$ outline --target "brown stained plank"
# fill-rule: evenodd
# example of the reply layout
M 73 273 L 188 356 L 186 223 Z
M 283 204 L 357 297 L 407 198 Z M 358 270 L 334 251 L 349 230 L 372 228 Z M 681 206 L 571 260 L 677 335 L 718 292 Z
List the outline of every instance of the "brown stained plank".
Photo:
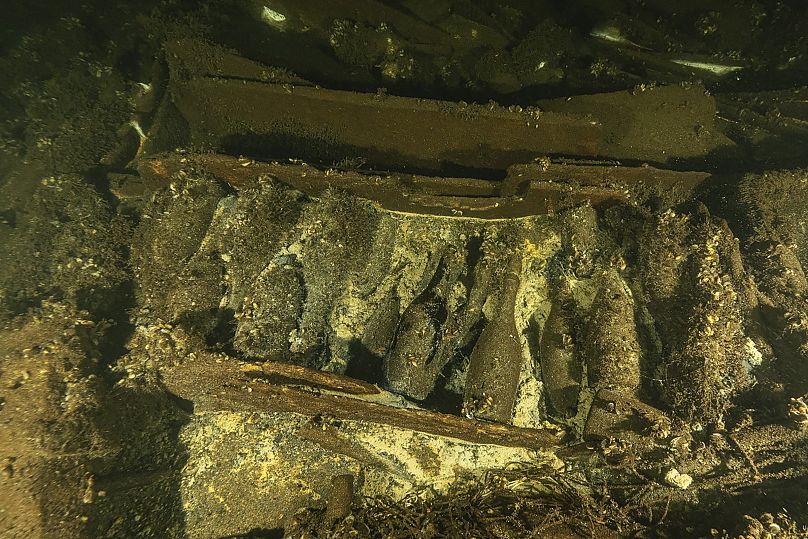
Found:
M 276 384 L 289 384 L 309 386 L 309 387 L 329 390 L 354 395 L 372 395 L 379 394 L 380 390 L 377 386 L 339 374 L 310 369 L 297 365 L 275 361 L 268 361 L 261 364 L 244 364 L 241 369 L 245 375 L 255 378 L 262 378 Z
M 197 142 L 213 149 L 237 148 L 259 142 L 264 151 L 272 151 L 273 144 L 288 144 L 298 140 L 297 148 L 304 153 L 315 147 L 317 156 L 361 155 L 369 165 L 377 167 L 404 166 L 437 171 L 449 166 L 503 170 L 510 165 L 548 154 L 594 156 L 599 154 L 601 135 L 597 122 L 578 116 L 549 113 L 529 113 L 493 105 L 483 106 L 300 86 L 203 77 L 172 80 L 170 86 L 173 102 L 187 122 Z
M 572 185 L 624 188 L 645 185 L 655 185 L 687 191 L 691 191 L 712 176 L 708 172 L 688 171 L 683 172 L 656 168 L 650 166 L 630 167 L 614 165 L 587 165 L 560 163 L 545 165 L 531 163 L 514 165 L 508 168 L 508 176 L 514 178 L 524 178 L 534 181 L 543 181 L 562 182 Z
M 278 412 L 294 413 L 314 417 L 325 417 L 340 420 L 352 420 L 389 425 L 400 428 L 477 443 L 548 450 L 560 444 L 560 439 L 554 431 L 522 428 L 473 420 L 426 410 L 398 408 L 346 396 L 319 393 L 249 378 L 242 372 L 238 360 L 206 353 L 164 373 L 164 382 L 168 390 L 180 397 L 194 403 L 194 411 Z
M 565 207 L 586 202 L 597 205 L 629 201 L 624 190 L 594 185 L 575 186 L 544 181 L 529 181 L 527 192 L 520 196 L 497 196 L 502 187 L 502 182 L 464 178 L 444 178 L 404 175 L 367 175 L 351 171 L 323 170 L 304 164 L 251 161 L 218 154 L 170 154 L 140 160 L 138 170 L 143 176 L 163 178 L 166 182 L 182 169 L 202 169 L 238 189 L 245 189 L 257 186 L 260 177 L 271 177 L 315 197 L 330 188 L 338 188 L 375 202 L 387 210 L 409 213 L 451 217 L 464 217 L 484 219 L 505 219 L 552 213 Z
M 435 196 L 454 196 L 461 192 L 464 197 L 494 197 L 499 193 L 500 187 L 499 182 L 479 179 L 452 177 L 453 178 L 402 174 L 397 174 L 396 176 L 404 192 L 410 194 L 419 194 Z
M 644 91 L 623 91 L 564 97 L 542 100 L 537 103 L 543 110 L 575 116 L 588 116 L 596 120 L 601 128 L 602 136 L 599 157 L 604 158 L 631 160 L 662 164 L 691 162 L 696 167 L 704 166 L 712 154 L 729 152 L 735 144 L 715 126 L 716 110 L 715 99 L 700 85 L 670 85 L 648 88 Z
M 507 166 L 546 155 L 627 159 L 657 163 L 698 162 L 735 145 L 715 127 L 716 106 L 714 98 L 701 86 L 659 86 L 631 92 L 625 91 L 540 100 L 539 108 L 503 107 L 493 103 L 482 105 L 325 89 L 275 68 L 271 68 L 193 39 L 167 42 L 166 55 L 170 68 L 169 92 L 172 103 L 188 122 L 194 142 L 215 150 L 310 157 L 326 162 L 359 155 L 375 168 L 408 166 L 437 171 L 450 166 L 504 170 Z
M 169 40 L 164 45 L 167 58 L 171 64 L 182 68 L 183 76 L 224 77 L 240 80 L 248 80 L 286 84 L 315 86 L 310 82 L 296 76 L 285 70 L 266 66 L 252 60 L 239 56 L 231 51 L 194 38 L 185 38 L 176 40 Z

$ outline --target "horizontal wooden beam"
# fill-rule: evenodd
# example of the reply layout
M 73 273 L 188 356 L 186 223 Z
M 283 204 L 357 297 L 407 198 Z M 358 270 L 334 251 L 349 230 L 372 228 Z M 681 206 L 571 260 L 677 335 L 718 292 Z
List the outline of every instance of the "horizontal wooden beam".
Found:
M 217 154 L 168 154 L 139 160 L 138 172 L 146 177 L 169 181 L 182 170 L 205 171 L 237 189 L 247 189 L 257 187 L 261 178 L 272 178 L 312 196 L 317 196 L 330 189 L 344 190 L 371 201 L 388 210 L 405 213 L 484 219 L 506 219 L 553 213 L 562 209 L 587 202 L 597 206 L 629 201 L 630 197 L 625 189 L 588 184 L 575 185 L 552 181 L 545 173 L 540 180 L 533 180 L 529 177 L 515 178 L 516 182 L 449 177 L 445 178 L 402 174 L 367 174 L 358 172 L 329 169 L 324 170 L 302 163 L 263 162 Z M 504 190 L 512 190 L 514 194 L 502 195 Z

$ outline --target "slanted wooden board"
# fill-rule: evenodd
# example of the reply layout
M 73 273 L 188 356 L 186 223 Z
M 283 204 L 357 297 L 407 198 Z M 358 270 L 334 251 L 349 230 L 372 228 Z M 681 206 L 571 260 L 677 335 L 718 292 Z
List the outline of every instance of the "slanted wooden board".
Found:
M 345 382 L 343 377 L 324 372 L 310 373 L 317 381 L 317 387 L 304 383 L 305 375 L 297 374 L 298 380 L 294 384 L 257 378 L 249 375 L 255 368 L 244 369 L 237 359 L 214 354 L 203 353 L 164 373 L 164 382 L 168 390 L 177 396 L 193 403 L 194 411 L 284 412 L 337 420 L 354 420 L 387 425 L 477 443 L 537 449 L 551 449 L 561 445 L 561 440 L 558 431 L 547 429 L 531 429 L 464 418 L 417 408 L 403 408 L 372 402 L 356 395 L 336 394 Z M 331 376 L 335 377 L 333 384 L 327 382 Z M 301 388 L 307 384 L 311 389 Z M 333 391 L 321 391 L 328 388 Z

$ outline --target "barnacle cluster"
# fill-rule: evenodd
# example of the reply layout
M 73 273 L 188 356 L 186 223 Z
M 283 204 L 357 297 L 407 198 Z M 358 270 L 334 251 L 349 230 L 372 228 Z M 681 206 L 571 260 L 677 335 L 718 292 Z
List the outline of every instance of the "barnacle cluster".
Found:
M 742 533 L 738 535 L 739 539 L 768 539 L 776 537 L 795 536 L 787 532 L 791 531 L 796 532 L 789 516 L 783 513 L 779 513 L 776 517 L 770 513 L 763 513 L 760 517 L 756 518 L 746 515 L 743 517 L 747 524 L 746 528 Z
M 808 402 L 806 402 L 806 397 L 798 397 L 796 398 L 791 398 L 788 406 L 789 412 L 789 416 L 793 418 L 801 427 L 808 427 Z

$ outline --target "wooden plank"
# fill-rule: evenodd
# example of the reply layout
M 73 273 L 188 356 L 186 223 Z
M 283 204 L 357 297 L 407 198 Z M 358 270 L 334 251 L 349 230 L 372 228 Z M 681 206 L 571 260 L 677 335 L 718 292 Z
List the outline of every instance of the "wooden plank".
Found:
M 508 165 L 548 154 L 593 156 L 598 154 L 602 139 L 598 123 L 587 117 L 543 112 L 534 107 L 480 105 L 319 88 L 304 82 L 298 84 L 273 82 L 269 66 L 264 70 L 250 62 L 218 50 L 206 52 L 202 43 L 173 42 L 167 47 L 172 76 L 169 85 L 170 98 L 188 124 L 195 142 L 217 151 L 226 150 L 243 153 L 249 150 L 268 155 L 329 160 L 360 156 L 371 166 L 382 168 L 394 166 L 439 171 L 448 166 L 504 170 Z
M 379 175 L 329 169 L 323 170 L 306 164 L 294 163 L 262 162 L 236 158 L 219 154 L 169 154 L 140 160 L 138 167 L 140 174 L 169 181 L 181 170 L 204 170 L 238 189 L 257 187 L 260 177 L 270 177 L 312 196 L 317 196 L 331 188 L 344 190 L 371 201 L 390 211 L 438 216 L 486 219 L 505 219 L 553 213 L 563 208 L 588 202 L 595 206 L 629 201 L 626 190 L 594 185 L 575 186 L 549 181 L 527 181 L 525 192 L 517 196 L 498 196 L 503 187 L 503 182 L 465 178 L 443 178 L 393 174 Z M 422 185 L 427 187 L 426 192 L 419 191 Z
M 238 189 L 255 188 L 262 177 L 270 177 L 312 196 L 317 196 L 330 189 L 341 189 L 374 202 L 390 211 L 449 217 L 461 217 L 485 219 L 504 219 L 554 213 L 566 207 L 587 203 L 597 206 L 631 202 L 632 193 L 641 193 L 646 190 L 661 190 L 682 195 L 691 193 L 712 176 L 708 173 L 695 171 L 674 171 L 645 166 L 636 167 L 563 163 L 514 165 L 508 168 L 509 176 L 503 181 L 447 177 L 434 177 L 405 174 L 371 174 L 330 169 L 323 170 L 304 163 L 262 162 L 219 154 L 184 154 L 176 153 L 141 159 L 138 164 L 139 173 L 146 178 L 167 182 L 182 170 L 204 170 Z M 509 196 L 501 196 L 504 191 L 513 191 Z
M 550 449 L 559 445 L 561 441 L 556 431 L 523 428 L 468 419 L 417 408 L 400 408 L 368 401 L 355 397 L 322 393 L 248 377 L 242 370 L 239 360 L 225 356 L 205 353 L 165 372 L 163 380 L 168 390 L 176 395 L 193 403 L 194 411 L 279 412 L 295 413 L 311 417 L 370 422 L 477 443 L 538 449 Z
M 300 385 L 339 392 L 354 395 L 372 395 L 379 394 L 381 390 L 377 386 L 339 374 L 326 372 L 307 368 L 293 364 L 276 361 L 268 361 L 261 364 L 244 364 L 241 369 L 244 374 L 250 377 L 264 379 L 276 384 Z
M 690 193 L 703 182 L 711 177 L 711 173 L 696 171 L 678 171 L 656 168 L 649 165 L 634 167 L 598 164 L 598 165 L 562 163 L 554 163 L 546 164 L 531 163 L 513 165 L 507 170 L 510 178 L 524 178 L 533 181 L 560 182 L 576 186 L 593 186 L 619 188 L 636 188 L 644 186 L 659 186 L 666 189 L 675 189 Z
M 504 170 L 510 165 L 546 156 L 611 159 L 704 166 L 711 158 L 734 147 L 734 143 L 715 127 L 716 101 L 703 87 L 674 85 L 543 100 L 530 106 L 464 103 L 322 88 L 281 70 L 252 61 L 198 40 L 169 41 L 165 47 L 171 74 L 168 97 L 189 126 L 193 145 L 226 153 L 270 157 L 295 157 L 327 164 L 349 158 L 359 158 L 372 168 L 419 170 L 442 173 L 453 168 Z
M 197 78 L 187 81 L 172 81 L 171 88 L 174 103 L 188 123 L 196 142 L 215 150 L 260 152 L 267 155 L 335 160 L 358 155 L 370 166 L 384 168 L 393 166 L 438 171 L 451 167 L 504 170 L 509 165 L 549 154 L 594 156 L 599 154 L 600 135 L 597 123 L 587 119 L 561 114 L 530 112 L 496 106 L 466 105 L 457 103 L 268 83 L 207 78 Z
M 715 99 L 702 85 L 678 85 L 642 86 L 634 90 L 564 97 L 542 100 L 537 103 L 544 111 L 591 118 L 599 124 L 602 135 L 598 157 L 668 165 L 686 165 L 690 168 L 699 168 L 709 166 L 709 162 L 732 151 L 736 145 L 715 125 L 716 113 Z

